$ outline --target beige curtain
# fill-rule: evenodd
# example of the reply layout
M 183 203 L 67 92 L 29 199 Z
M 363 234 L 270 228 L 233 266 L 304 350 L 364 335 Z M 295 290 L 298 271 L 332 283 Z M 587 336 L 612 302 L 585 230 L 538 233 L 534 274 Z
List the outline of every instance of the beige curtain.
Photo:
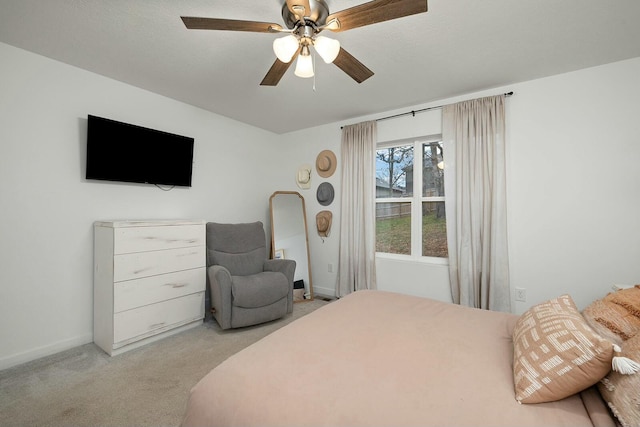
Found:
M 445 198 L 449 255 L 450 284 L 454 302 L 473 307 L 499 311 L 511 311 L 507 241 L 505 150 L 505 95 L 462 102 L 443 107 L 443 139 L 445 155 Z
M 377 122 L 371 121 L 344 127 L 342 131 L 342 141 L 341 154 L 342 172 L 339 271 L 336 293 L 338 297 L 342 297 L 354 291 L 365 289 L 376 289 L 375 254 L 375 156 L 377 136 Z

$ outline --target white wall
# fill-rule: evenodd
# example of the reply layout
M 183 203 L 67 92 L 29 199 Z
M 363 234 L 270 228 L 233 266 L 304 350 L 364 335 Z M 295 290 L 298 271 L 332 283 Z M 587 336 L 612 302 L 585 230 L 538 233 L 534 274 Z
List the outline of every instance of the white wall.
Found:
M 527 302 L 515 304 L 516 312 L 522 312 L 530 305 L 565 292 L 570 293 L 580 307 L 605 294 L 613 283 L 640 283 L 640 172 L 640 58 L 512 86 L 516 93 L 507 103 L 509 107 L 510 139 L 508 157 L 508 195 L 509 237 L 512 285 L 527 289 Z
M 274 147 L 281 157 L 282 162 L 285 166 L 274 171 L 273 184 L 274 190 L 291 191 L 296 191 L 301 194 L 305 201 L 308 229 L 311 277 L 314 293 L 325 295 L 335 296 L 335 287 L 337 278 L 339 229 L 340 183 L 339 162 L 337 171 L 330 178 L 321 178 L 317 173 L 315 166 L 316 157 L 322 150 L 330 149 L 340 157 L 340 125 L 328 125 L 322 127 L 281 135 L 279 141 Z M 318 235 L 316 225 L 316 213 L 326 209 L 331 210 L 333 215 L 330 233 L 328 237 L 322 238 Z M 329 182 L 334 186 L 335 194 L 334 202 L 329 206 L 322 206 L 317 202 L 316 193 L 318 185 L 323 182 Z M 309 189 L 300 189 L 296 184 L 296 174 L 299 167 L 304 164 L 312 164 L 311 180 Z M 333 263 L 333 273 L 328 272 L 328 263 Z
M 513 312 L 521 313 L 532 305 L 565 292 L 570 293 L 581 308 L 607 293 L 614 282 L 630 284 L 640 282 L 640 182 L 640 102 L 640 58 L 626 61 L 405 108 L 376 116 L 363 117 L 284 135 L 281 145 L 291 167 L 278 176 L 284 187 L 295 189 L 293 177 L 298 164 L 314 162 L 319 151 L 330 149 L 336 153 L 340 163 L 340 126 L 394 114 L 513 90 L 516 94 L 507 100 L 508 136 L 507 168 L 508 180 L 508 207 L 511 286 L 526 288 L 527 302 L 513 302 Z M 443 266 L 393 258 L 378 257 L 377 262 L 378 288 L 450 301 L 447 269 Z M 340 179 L 338 173 L 329 179 L 336 189 L 336 200 L 330 207 L 333 212 L 333 233 L 324 243 L 311 229 L 311 252 L 314 287 L 324 293 L 334 292 L 337 275 L 327 271 L 330 263 L 337 267 L 339 249 Z M 440 133 L 440 109 L 411 116 L 378 122 L 379 141 L 384 141 Z M 309 224 L 315 224 L 315 214 L 322 208 L 315 199 L 315 189 L 322 180 L 314 173 L 311 189 L 300 191 L 306 196 Z
M 273 167 L 269 161 L 276 135 L 213 114 L 4 44 L 0 44 L 0 269 L 0 369 L 92 341 L 93 221 L 100 219 L 183 218 L 235 222 L 261 220 L 268 225 L 269 175 Z M 163 191 L 153 186 L 89 181 L 83 179 L 87 113 L 194 137 L 195 141 L 193 187 Z

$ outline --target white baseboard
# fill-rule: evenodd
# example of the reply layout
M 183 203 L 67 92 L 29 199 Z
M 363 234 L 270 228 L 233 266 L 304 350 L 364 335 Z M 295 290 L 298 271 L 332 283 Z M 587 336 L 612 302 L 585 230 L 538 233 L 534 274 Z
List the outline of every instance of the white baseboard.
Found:
M 314 294 L 317 294 L 326 296 L 331 297 L 335 297 L 336 293 L 334 288 L 325 288 L 314 285 L 313 288 Z
M 164 332 L 153 335 L 144 339 L 141 339 L 125 346 L 112 351 L 110 356 L 115 356 L 124 353 L 133 349 L 141 347 L 187 330 L 201 326 L 204 320 L 200 319 L 195 321 L 194 321 L 178 327 L 175 327 Z
M 93 342 L 93 334 L 87 334 L 75 337 L 48 345 L 40 347 L 20 353 L 0 358 L 0 370 L 6 369 L 25 363 L 44 357 L 48 356 L 79 346 Z

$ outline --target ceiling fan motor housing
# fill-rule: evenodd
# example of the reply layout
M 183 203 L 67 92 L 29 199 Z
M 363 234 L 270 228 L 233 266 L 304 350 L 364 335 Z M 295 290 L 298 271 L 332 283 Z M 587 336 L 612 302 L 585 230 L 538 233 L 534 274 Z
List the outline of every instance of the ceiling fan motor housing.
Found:
M 305 21 L 312 21 L 317 26 L 325 25 L 327 17 L 329 16 L 329 9 L 324 0 L 309 0 L 309 4 L 311 9 L 310 11 L 305 11 Z M 299 21 L 298 17 L 290 11 L 286 2 L 285 2 L 282 9 L 282 16 L 286 26 L 290 29 L 293 29 Z M 300 25 L 306 25 L 306 23 L 300 23 Z
M 299 28 L 295 33 L 299 38 L 301 46 L 307 46 L 313 43 L 315 37 L 315 33 L 314 29 L 310 26 L 305 26 Z

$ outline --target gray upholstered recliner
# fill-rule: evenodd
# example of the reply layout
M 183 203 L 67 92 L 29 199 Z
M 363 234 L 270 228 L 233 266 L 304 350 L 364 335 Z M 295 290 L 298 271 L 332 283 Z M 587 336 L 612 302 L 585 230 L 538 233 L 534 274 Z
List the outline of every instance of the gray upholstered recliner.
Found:
M 213 315 L 223 329 L 243 327 L 277 319 L 293 311 L 293 281 L 296 263 L 292 260 L 267 259 L 266 239 L 262 222 L 235 224 L 224 224 L 209 222 L 206 226 L 207 264 L 207 276 L 210 292 L 211 306 L 214 310 Z

